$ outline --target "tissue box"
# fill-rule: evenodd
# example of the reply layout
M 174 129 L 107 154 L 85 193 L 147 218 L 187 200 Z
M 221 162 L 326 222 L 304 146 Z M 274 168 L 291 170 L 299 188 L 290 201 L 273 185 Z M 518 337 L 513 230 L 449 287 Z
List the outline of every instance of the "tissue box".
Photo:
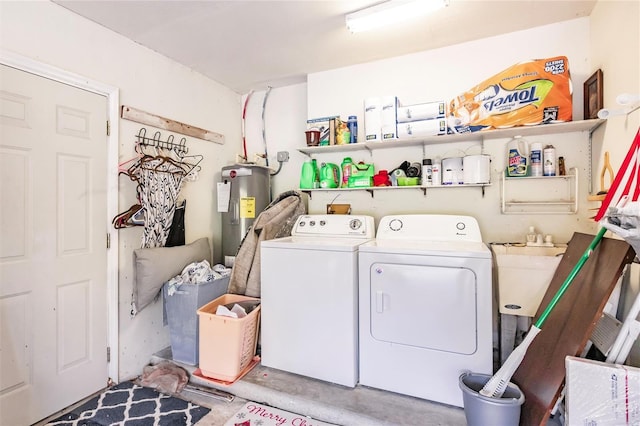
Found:
M 567 416 L 566 426 L 582 426 L 586 425 L 601 426 L 635 425 L 640 423 L 640 368 L 631 367 L 625 365 L 611 364 L 575 357 L 567 356 L 565 360 L 566 372 L 566 399 L 565 404 Z
M 437 102 L 433 102 L 411 105 L 397 107 L 397 122 L 400 123 L 424 120 L 442 118 L 444 118 L 446 113 L 446 103 L 442 100 Z
M 403 123 L 398 123 L 397 128 L 398 138 L 405 138 L 429 136 L 440 135 L 446 134 L 447 130 L 447 120 L 443 118 L 441 119 L 435 119 L 415 121 Z

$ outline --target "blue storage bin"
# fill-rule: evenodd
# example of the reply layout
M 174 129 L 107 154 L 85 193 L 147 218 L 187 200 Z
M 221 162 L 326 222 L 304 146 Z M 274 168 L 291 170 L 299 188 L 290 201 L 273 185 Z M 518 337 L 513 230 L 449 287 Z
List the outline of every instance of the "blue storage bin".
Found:
M 172 355 L 172 360 L 191 365 L 199 365 L 199 324 L 197 310 L 201 307 L 221 296 L 228 291 L 229 275 L 209 282 L 196 284 L 182 284 L 174 294 L 169 297 L 167 282 L 163 287 L 163 296 L 165 305 L 167 321 L 169 326 Z

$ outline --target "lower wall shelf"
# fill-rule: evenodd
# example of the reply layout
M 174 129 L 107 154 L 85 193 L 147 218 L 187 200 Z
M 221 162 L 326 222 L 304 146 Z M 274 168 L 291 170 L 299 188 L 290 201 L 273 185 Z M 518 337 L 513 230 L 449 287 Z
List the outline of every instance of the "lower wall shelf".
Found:
M 311 199 L 313 192 L 336 192 L 359 191 L 368 191 L 373 198 L 375 191 L 415 190 L 422 190 L 424 195 L 426 196 L 428 190 L 450 189 L 457 188 L 481 188 L 483 198 L 484 196 L 484 188 L 492 185 L 489 183 L 487 184 L 466 184 L 452 185 L 410 186 L 390 186 L 372 187 L 350 188 L 328 188 L 306 189 L 298 189 L 302 192 L 308 194 Z
M 501 182 L 502 189 L 501 198 L 501 214 L 576 214 L 578 210 L 578 168 L 571 168 L 568 175 L 558 176 L 526 177 L 507 177 L 503 174 Z M 538 199 L 526 198 L 535 193 L 544 193 L 546 198 Z M 541 191 L 532 190 L 535 185 L 541 186 Z

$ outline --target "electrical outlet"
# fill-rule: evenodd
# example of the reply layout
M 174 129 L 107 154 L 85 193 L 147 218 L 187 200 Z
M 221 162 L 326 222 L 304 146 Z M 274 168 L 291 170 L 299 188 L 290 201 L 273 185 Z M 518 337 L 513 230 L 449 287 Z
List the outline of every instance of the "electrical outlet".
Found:
M 289 153 L 286 151 L 281 151 L 277 153 L 277 161 L 280 162 L 287 162 L 289 159 Z

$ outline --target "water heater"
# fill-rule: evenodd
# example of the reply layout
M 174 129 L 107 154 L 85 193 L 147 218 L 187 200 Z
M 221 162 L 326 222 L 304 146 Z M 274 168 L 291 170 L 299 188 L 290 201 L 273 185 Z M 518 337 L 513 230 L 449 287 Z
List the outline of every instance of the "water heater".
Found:
M 252 164 L 237 164 L 229 166 L 222 167 L 221 177 L 223 185 L 219 185 L 218 198 L 228 196 L 228 208 L 222 210 L 222 252 L 224 263 L 228 268 L 232 266 L 243 238 L 257 217 L 270 203 L 270 169 L 266 167 Z M 225 194 L 220 194 L 221 187 Z

